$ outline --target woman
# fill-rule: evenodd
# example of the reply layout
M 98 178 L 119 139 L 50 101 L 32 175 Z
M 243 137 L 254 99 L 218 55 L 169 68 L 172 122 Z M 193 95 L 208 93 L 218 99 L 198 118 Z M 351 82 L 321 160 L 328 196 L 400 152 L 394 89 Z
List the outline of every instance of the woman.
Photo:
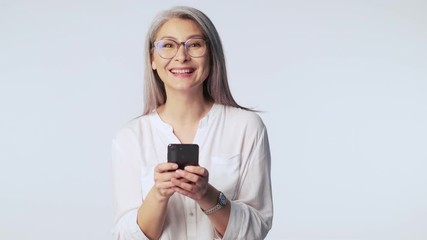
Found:
M 149 30 L 146 43 L 145 96 L 145 110 L 142 116 L 131 121 L 119 131 L 113 142 L 114 223 L 113 234 L 115 239 L 246 239 L 264 239 L 272 225 L 273 209 L 270 176 L 270 154 L 266 128 L 257 114 L 238 105 L 233 99 L 228 86 L 224 56 L 219 36 L 214 26 L 207 16 L 198 10 L 187 7 L 175 7 L 158 15 Z M 167 146 L 171 143 L 194 143 L 200 146 L 199 166 L 187 166 L 182 170 L 174 163 L 166 162 Z

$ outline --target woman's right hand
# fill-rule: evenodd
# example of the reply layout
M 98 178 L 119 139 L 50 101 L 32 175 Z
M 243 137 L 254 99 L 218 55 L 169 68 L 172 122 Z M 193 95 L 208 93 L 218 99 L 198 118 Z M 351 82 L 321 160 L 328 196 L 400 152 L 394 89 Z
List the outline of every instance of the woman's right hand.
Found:
M 154 184 L 158 194 L 159 199 L 162 200 L 166 200 L 170 198 L 170 196 L 172 196 L 175 191 L 174 190 L 175 185 L 171 182 L 171 179 L 175 177 L 175 170 L 178 169 L 178 165 L 174 163 L 160 163 L 155 167 L 154 172 L 154 180 L 155 184 Z

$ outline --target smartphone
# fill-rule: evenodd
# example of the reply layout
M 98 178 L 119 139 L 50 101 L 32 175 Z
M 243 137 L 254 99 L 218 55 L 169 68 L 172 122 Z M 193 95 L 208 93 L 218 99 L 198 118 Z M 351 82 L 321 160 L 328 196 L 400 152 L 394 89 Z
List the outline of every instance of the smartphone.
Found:
M 168 162 L 177 163 L 179 169 L 184 169 L 184 167 L 190 165 L 194 166 L 198 166 L 199 150 L 199 146 L 196 144 L 169 144 L 168 147 L 167 158 Z

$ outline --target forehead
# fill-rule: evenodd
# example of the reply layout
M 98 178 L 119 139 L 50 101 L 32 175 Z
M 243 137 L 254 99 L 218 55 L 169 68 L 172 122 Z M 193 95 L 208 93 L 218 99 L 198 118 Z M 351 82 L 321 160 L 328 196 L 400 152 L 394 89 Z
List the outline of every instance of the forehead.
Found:
M 192 20 L 188 19 L 172 18 L 165 22 L 160 28 L 156 35 L 156 39 L 160 39 L 166 37 L 171 37 L 175 38 L 179 40 L 185 40 L 192 36 L 203 36 L 203 34 L 200 28 L 197 23 Z

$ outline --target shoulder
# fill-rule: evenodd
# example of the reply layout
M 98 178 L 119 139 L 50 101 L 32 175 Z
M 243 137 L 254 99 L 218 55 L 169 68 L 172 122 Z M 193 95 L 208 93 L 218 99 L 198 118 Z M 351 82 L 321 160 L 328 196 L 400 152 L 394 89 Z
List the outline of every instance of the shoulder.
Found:
M 143 115 L 130 120 L 120 127 L 117 131 L 114 137 L 114 140 L 122 140 L 128 138 L 133 138 L 139 135 L 142 131 L 143 126 L 146 125 L 149 120 L 149 115 Z
M 230 106 L 220 105 L 221 107 L 221 113 L 225 119 L 234 125 L 238 125 L 244 127 L 252 129 L 257 129 L 261 130 L 265 128 L 265 125 L 262 119 L 257 112 L 252 111 L 239 108 Z
M 255 125 L 260 125 L 264 126 L 264 124 L 261 118 L 258 114 L 257 112 L 252 111 L 240 108 L 229 106 L 223 106 L 226 116 L 233 120 L 239 120 L 248 124 Z
M 221 105 L 220 108 L 218 121 L 217 128 L 226 139 L 228 138 L 232 142 L 231 144 L 239 143 L 243 144 L 240 146 L 253 146 L 268 141 L 267 129 L 263 121 L 258 112 L 251 111 L 239 108 Z

